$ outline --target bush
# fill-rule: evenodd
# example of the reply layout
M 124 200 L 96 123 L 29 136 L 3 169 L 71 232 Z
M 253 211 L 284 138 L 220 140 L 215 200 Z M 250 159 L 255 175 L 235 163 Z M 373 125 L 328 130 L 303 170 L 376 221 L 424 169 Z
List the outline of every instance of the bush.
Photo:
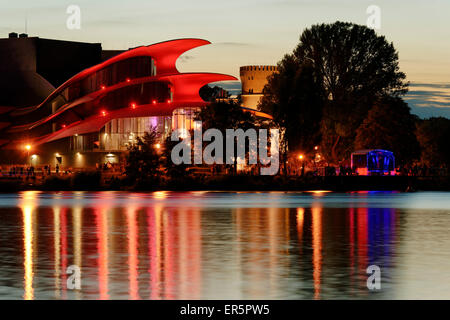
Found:
M 47 190 L 69 190 L 71 187 L 71 183 L 70 178 L 65 177 L 53 176 L 48 176 L 44 181 L 42 185 L 42 189 Z
M 89 171 L 85 172 L 76 172 L 72 179 L 72 188 L 76 189 L 85 190 L 96 190 L 100 188 L 101 184 L 101 173 L 98 171 Z

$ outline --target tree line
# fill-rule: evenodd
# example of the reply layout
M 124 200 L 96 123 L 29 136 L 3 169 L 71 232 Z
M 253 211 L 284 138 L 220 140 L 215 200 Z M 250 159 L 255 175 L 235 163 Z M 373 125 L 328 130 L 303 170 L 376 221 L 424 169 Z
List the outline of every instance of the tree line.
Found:
M 448 166 L 450 158 L 446 146 L 449 137 L 450 120 L 443 118 L 434 118 L 423 120 L 412 114 L 408 105 L 403 98 L 408 91 L 408 84 L 405 73 L 400 71 L 398 53 L 394 47 L 387 39 L 366 26 L 343 22 L 336 22 L 331 24 L 317 24 L 307 29 L 301 34 L 299 43 L 292 53 L 286 54 L 278 64 L 278 72 L 272 75 L 264 89 L 265 94 L 257 109 L 272 115 L 274 124 L 286 131 L 284 137 L 287 148 L 287 157 L 291 154 L 311 152 L 315 146 L 320 145 L 320 150 L 330 164 L 336 165 L 348 162 L 351 152 L 360 149 L 386 149 L 394 152 L 399 164 L 406 165 L 419 161 L 436 166 Z

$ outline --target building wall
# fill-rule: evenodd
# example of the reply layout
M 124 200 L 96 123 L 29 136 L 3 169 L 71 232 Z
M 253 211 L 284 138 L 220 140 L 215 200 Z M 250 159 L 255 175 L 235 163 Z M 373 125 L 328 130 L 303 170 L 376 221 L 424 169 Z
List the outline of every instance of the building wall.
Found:
M 55 89 L 49 82 L 36 72 L 36 64 L 37 58 L 36 54 L 37 38 L 10 38 L 0 40 L 0 106 L 7 106 L 22 107 L 40 103 Z
M 36 47 L 36 71 L 51 83 L 53 86 L 58 87 L 71 77 L 83 70 L 99 63 L 102 61 L 102 48 L 100 43 L 87 43 L 67 41 L 44 39 L 37 38 Z
M 57 87 L 77 73 L 85 69 L 101 62 L 101 55 L 102 51 L 101 44 L 96 44 L 66 41 L 43 39 L 36 37 L 24 37 L 22 38 L 8 38 L 0 39 L 0 84 L 0 105 L 20 107 L 35 105 L 40 103 Z
M 0 64 L 0 71 L 5 72 L 17 71 L 21 70 L 32 71 L 36 71 L 36 43 L 38 38 L 32 37 L 34 38 L 10 38 L 0 39 L 0 61 L 3 61 Z
M 266 86 L 268 77 L 270 76 L 275 72 L 277 72 L 277 67 L 265 65 L 266 66 L 244 66 L 240 67 L 240 75 L 242 86 L 242 107 L 248 108 L 256 110 L 258 104 L 260 100 L 263 95 L 263 91 L 265 84 Z

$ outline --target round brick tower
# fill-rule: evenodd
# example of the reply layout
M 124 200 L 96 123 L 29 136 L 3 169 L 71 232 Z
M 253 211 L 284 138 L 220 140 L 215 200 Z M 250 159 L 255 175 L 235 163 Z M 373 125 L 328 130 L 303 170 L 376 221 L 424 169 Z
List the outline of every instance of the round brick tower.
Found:
M 240 67 L 240 75 L 242 86 L 242 106 L 246 108 L 255 109 L 255 111 L 260 100 L 263 95 L 263 90 L 268 81 L 268 77 L 278 71 L 276 66 L 263 65 L 265 66 L 244 66 Z

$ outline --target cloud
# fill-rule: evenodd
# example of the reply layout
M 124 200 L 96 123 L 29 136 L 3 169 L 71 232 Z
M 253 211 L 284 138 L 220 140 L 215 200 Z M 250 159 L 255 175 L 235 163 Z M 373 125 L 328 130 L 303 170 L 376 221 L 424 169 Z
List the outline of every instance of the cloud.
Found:
M 88 19 L 86 23 L 92 26 L 108 27 L 113 26 L 111 27 L 120 26 L 135 26 L 140 24 L 136 21 L 132 19 L 124 19 L 119 18 L 115 19 L 103 19 L 91 20 L 90 22 Z
M 184 55 L 180 56 L 178 60 L 181 62 L 179 63 L 184 63 L 189 61 L 195 59 L 195 57 L 191 55 Z
M 410 92 L 406 95 L 405 100 L 411 108 L 411 112 L 422 118 L 438 117 L 439 116 L 450 118 L 450 83 L 412 83 L 410 86 Z M 219 86 L 230 92 L 234 95 L 241 94 L 241 81 L 228 81 L 224 82 L 211 83 L 210 86 Z
M 239 47 L 254 46 L 254 44 L 241 42 L 215 42 L 214 45 L 231 46 L 235 47 Z
M 435 116 L 442 116 L 450 118 L 450 83 L 410 83 L 410 90 L 405 97 L 405 100 L 411 108 L 411 112 L 423 118 Z
M 227 81 L 223 82 L 219 81 L 219 82 L 210 83 L 209 86 L 214 87 L 214 86 L 218 86 L 226 90 L 232 94 L 233 95 L 237 95 L 241 93 L 241 82 L 239 81 Z

